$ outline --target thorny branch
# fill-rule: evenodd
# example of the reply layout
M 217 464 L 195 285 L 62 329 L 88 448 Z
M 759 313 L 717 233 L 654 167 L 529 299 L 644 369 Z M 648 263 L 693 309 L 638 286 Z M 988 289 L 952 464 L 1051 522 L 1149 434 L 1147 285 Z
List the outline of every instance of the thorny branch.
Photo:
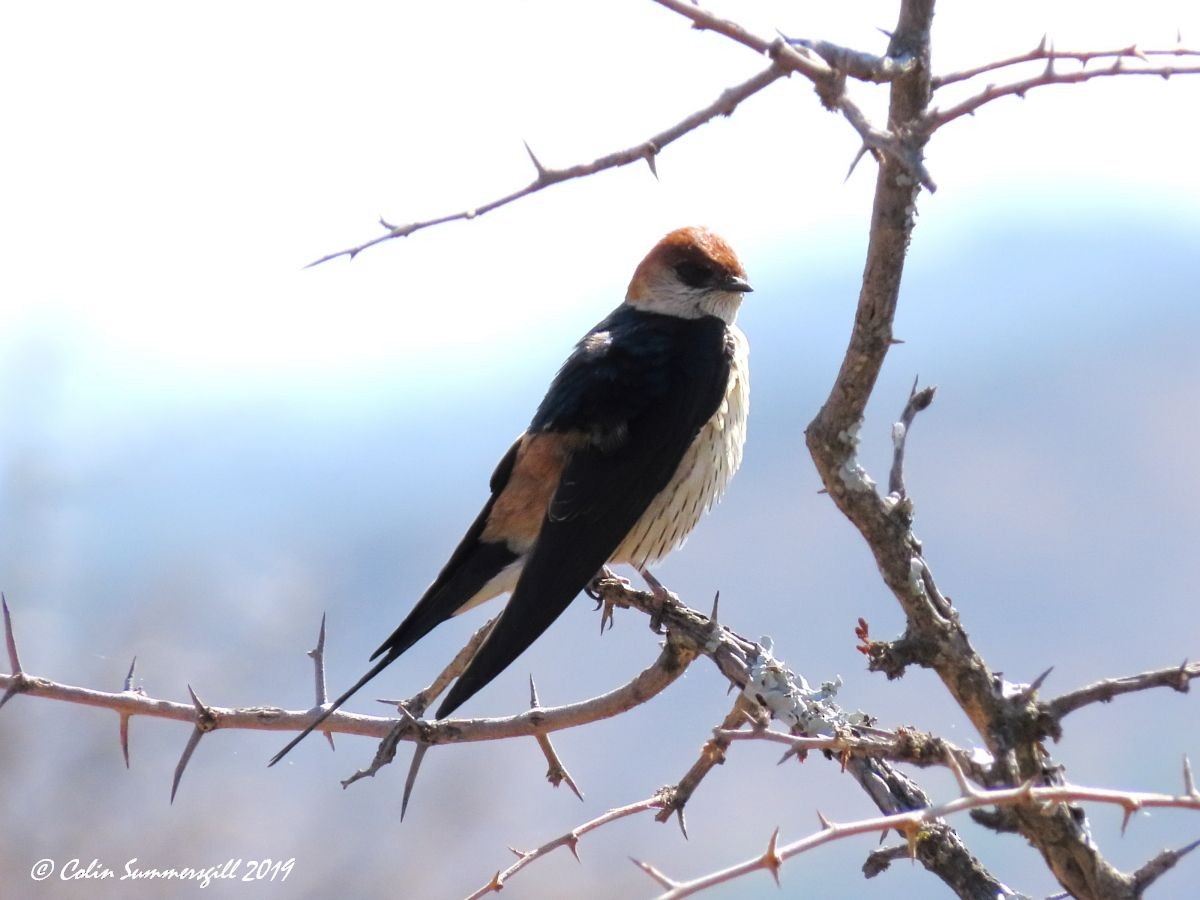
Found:
M 921 543 L 912 530 L 913 504 L 882 496 L 857 458 L 858 435 L 866 405 L 893 340 L 892 328 L 920 187 L 898 161 L 885 158 L 879 169 L 864 276 L 849 345 L 827 400 L 806 431 L 808 447 L 830 498 L 859 531 L 873 553 L 879 571 L 907 615 L 907 631 L 893 642 L 866 641 L 865 625 L 860 632 L 873 668 L 896 678 L 912 663 L 933 669 L 983 739 L 993 759 L 993 783 L 1012 786 L 1025 783 L 1057 786 L 1062 776 L 1039 741 L 1046 733 L 1033 690 L 1012 690 L 985 662 L 973 646 L 957 612 L 938 588 Z M 1086 80 L 1097 72 L 1061 75 L 1051 68 L 1035 79 L 984 93 L 943 113 L 931 112 L 930 37 L 934 0 L 904 0 L 888 55 L 912 54 L 918 65 L 891 82 L 890 127 L 911 135 L 917 153 L 938 126 L 1003 94 L 1046 83 Z M 1076 897 L 1135 897 L 1132 878 L 1111 867 L 1089 836 L 1082 810 L 1062 804 L 1043 810 L 1022 803 L 1013 807 L 1013 825 L 1040 851 L 1057 880 Z M 896 473 L 892 486 L 903 488 L 902 473 Z
M 1092 60 L 1114 58 L 1135 59 L 1146 63 L 1150 58 L 1173 57 L 1200 57 L 1200 52 L 1180 45 L 1173 48 L 1143 49 L 1134 44 L 1119 49 L 1073 51 L 1056 49 L 1050 44 L 1048 35 L 1044 35 L 1039 45 L 1030 51 L 932 78 L 932 85 L 935 90 L 959 82 L 971 79 L 983 74 L 1026 63 L 1047 60 L 1070 60 L 1080 62 L 1084 67 Z
M 884 833 L 892 829 L 907 837 L 910 851 L 924 838 L 923 829 L 926 824 L 948 816 L 986 807 L 1023 806 L 1042 810 L 1060 804 L 1079 802 L 1107 803 L 1122 806 L 1126 824 L 1135 812 L 1149 808 L 1172 808 L 1200 810 L 1200 794 L 1192 788 L 1179 795 L 1121 791 L 1083 787 L 1067 784 L 1037 788 L 1031 781 L 1017 787 L 987 790 L 973 790 L 959 772 L 962 796 L 954 800 L 917 810 L 845 823 L 833 823 L 818 813 L 822 828 L 806 838 L 781 846 L 778 841 L 778 828 L 771 837 L 766 850 L 762 855 L 699 878 L 684 882 L 674 881 L 655 869 L 639 863 L 665 890 L 658 900 L 676 900 L 760 870 L 768 870 L 778 883 L 782 861 L 829 842 L 865 833 Z M 1179 851 L 1172 851 L 1171 864 L 1196 845 L 1191 845 Z
M 470 220 L 554 185 L 644 160 L 656 176 L 656 157 L 665 147 L 717 117 L 731 115 L 740 103 L 789 74 L 788 68 L 773 64 L 746 81 L 724 91 L 710 104 L 663 131 L 631 147 L 615 151 L 588 162 L 557 169 L 546 167 L 527 145 L 526 149 L 536 170 L 535 180 L 524 187 L 477 207 L 434 218 L 395 226 L 382 219 L 379 224 L 387 230 L 384 234 L 356 246 L 328 254 L 310 263 L 310 267 L 344 256 L 352 259 L 366 249 L 396 238 L 406 237 L 420 230 L 458 220 Z
M 614 809 L 578 826 L 532 850 L 522 851 L 510 848 L 518 858 L 516 862 L 494 875 L 490 882 L 469 895 L 465 900 L 478 900 L 490 893 L 499 892 L 505 885 L 508 879 L 527 866 L 561 846 L 567 846 L 575 857 L 579 859 L 578 848 L 579 839 L 587 833 L 617 820 L 651 810 L 661 809 L 664 801 L 661 795 L 657 795 L 627 806 Z
M 1188 692 L 1190 680 L 1200 677 L 1200 663 L 1189 664 L 1185 662 L 1179 666 L 1161 669 L 1113 679 L 1105 679 L 1039 704 L 1044 715 L 1053 723 L 1055 728 L 1066 715 L 1087 705 L 1099 702 L 1108 703 L 1118 695 L 1161 687 L 1168 687 L 1183 693 Z M 1054 737 L 1059 736 L 1048 724 L 1047 731 Z
M 795 47 L 784 36 L 770 40 L 753 34 L 736 23 L 721 18 L 686 0 L 653 0 L 690 20 L 695 28 L 719 33 L 761 54 L 766 54 L 778 65 L 805 76 L 812 82 L 822 103 L 827 109 L 839 112 L 858 133 L 863 143 L 863 152 L 871 152 L 882 158 L 892 159 L 914 180 L 932 192 L 936 190 L 936 185 L 925 166 L 922 149 L 924 143 L 892 128 L 882 129 L 875 126 L 847 94 L 845 88 L 846 71 L 836 68 L 838 59 L 862 73 L 868 57 L 836 52 L 840 49 L 830 44 L 822 45 L 830 61 L 806 55 L 806 45 L 814 42 L 799 41 Z M 881 77 L 869 80 L 893 81 L 916 68 L 915 57 L 893 43 L 887 54 L 891 62 L 884 77 L 884 63 L 874 63 Z
M 919 128 L 928 134 L 963 116 L 970 115 L 987 103 L 1005 96 L 1016 96 L 1022 98 L 1031 90 L 1050 85 L 1075 84 L 1099 78 L 1119 76 L 1154 76 L 1167 79 L 1174 75 L 1200 74 L 1200 64 L 1177 66 L 1162 65 L 1128 66 L 1125 56 L 1119 56 L 1110 64 L 1100 68 L 1060 71 L 1054 64 L 1056 59 L 1075 58 L 1070 56 L 1048 55 L 1046 68 L 1039 74 L 1004 85 L 988 84 L 982 91 L 945 109 L 934 108 L 925 113 L 919 121 Z M 1182 51 L 1191 56 L 1200 56 L 1200 51 Z

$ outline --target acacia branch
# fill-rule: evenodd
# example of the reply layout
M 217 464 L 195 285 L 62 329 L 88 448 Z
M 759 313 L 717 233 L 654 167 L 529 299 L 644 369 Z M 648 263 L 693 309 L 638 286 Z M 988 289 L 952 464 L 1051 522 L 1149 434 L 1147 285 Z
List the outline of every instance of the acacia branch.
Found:
M 724 91 L 710 104 L 693 113 L 674 125 L 631 147 L 606 154 L 591 161 L 559 169 L 550 168 L 542 164 L 526 144 L 526 149 L 536 170 L 536 178 L 527 186 L 476 207 L 451 214 L 395 226 L 382 219 L 379 223 L 387 230 L 384 234 L 356 246 L 322 256 L 307 266 L 312 267 L 343 256 L 353 259 L 361 252 L 380 243 L 410 235 L 417 231 L 454 221 L 472 219 L 555 185 L 640 161 L 647 162 L 652 172 L 657 176 L 655 158 L 665 147 L 718 116 L 730 116 L 740 103 L 789 74 L 789 69 L 774 63 L 749 79 Z
M 618 578 L 602 578 L 592 583 L 592 592 L 606 608 L 636 608 L 662 623 L 670 633 L 689 636 L 743 695 L 758 702 L 772 718 L 796 732 L 810 734 L 834 734 L 857 729 L 872 731 L 869 716 L 842 711 L 832 700 L 836 685 L 826 684 L 815 691 L 771 656 L 769 647 L 747 639 L 676 601 L 661 602 L 648 592 L 636 591 Z M 1015 896 L 974 857 L 951 826 L 940 824 L 929 827 L 928 837 L 917 850 L 917 860 L 961 897 L 979 900 Z M 921 788 L 887 760 L 853 756 L 842 766 L 884 814 L 927 807 L 931 801 Z M 649 873 L 653 867 L 642 866 Z
M 501 740 L 576 727 L 620 714 L 654 697 L 680 676 L 690 661 L 687 652 L 668 643 L 657 660 L 626 684 L 593 698 L 568 705 L 531 710 L 506 717 L 420 721 L 420 735 L 404 734 L 403 739 L 439 744 Z M 167 719 L 195 724 L 198 716 L 194 705 L 128 693 L 111 693 L 60 683 L 42 677 L 25 674 L 21 676 L 0 675 L 0 688 L 6 689 L 21 681 L 20 693 L 105 709 L 124 715 Z M 231 708 L 211 706 L 206 708 L 216 722 L 212 729 L 243 729 L 282 732 L 303 730 L 316 716 L 320 710 L 290 710 L 269 706 Z M 339 710 L 321 724 L 332 732 L 383 739 L 398 725 L 408 724 L 397 719 L 349 713 Z
M 510 848 L 518 858 L 516 862 L 494 875 L 490 882 L 469 895 L 465 900 L 478 900 L 488 894 L 502 890 L 508 879 L 524 868 L 561 846 L 567 846 L 575 857 L 579 858 L 577 846 L 580 838 L 587 833 L 617 820 L 643 812 L 662 808 L 664 800 L 660 793 L 654 796 L 630 805 L 614 809 L 582 824 L 532 850 L 522 851 Z
M 963 70 L 933 77 L 932 86 L 936 90 L 951 84 L 971 79 L 983 74 L 1026 63 L 1048 60 L 1074 60 L 1085 66 L 1090 62 L 1097 59 L 1117 58 L 1136 59 L 1144 62 L 1153 57 L 1191 57 L 1200 56 L 1200 51 L 1179 46 L 1165 49 L 1141 49 L 1135 43 L 1119 49 L 1070 51 L 1058 50 L 1051 45 L 1047 36 L 1043 36 L 1041 42 L 1032 50 L 1003 59 L 989 62 Z
M 919 540 L 912 531 L 912 505 L 884 499 L 857 458 L 858 433 L 865 409 L 893 339 L 892 330 L 919 188 L 896 160 L 885 159 L 878 176 L 864 276 L 849 345 L 828 399 L 806 430 L 807 445 L 828 493 L 843 514 L 858 528 L 873 554 L 882 577 L 906 613 L 907 629 L 901 639 L 891 644 L 867 643 L 872 668 L 886 668 L 890 677 L 897 677 L 910 661 L 933 669 L 983 738 L 1004 784 L 1019 784 L 1031 779 L 1053 781 L 1057 775 L 1036 737 L 1036 707 L 1027 695 L 1008 691 L 975 650 L 957 614 L 938 587 Z M 1016 808 L 1015 820 L 1022 833 L 1039 849 L 1060 883 L 1078 897 L 1131 897 L 1129 880 L 1105 860 L 1089 837 L 1081 813 L 1058 806 L 1046 812 Z M 918 65 L 891 83 L 890 128 L 911 134 L 919 152 L 932 129 L 925 127 L 931 95 L 930 46 L 933 0 L 904 0 L 888 55 L 911 55 Z
M 1075 84 L 1099 78 L 1121 76 L 1155 76 L 1167 79 L 1174 75 L 1200 74 L 1200 64 L 1176 66 L 1168 65 L 1152 65 L 1128 67 L 1125 56 L 1118 56 L 1110 65 L 1096 69 L 1082 69 L 1066 72 L 1056 69 L 1053 62 L 1059 58 L 1076 58 L 1071 56 L 1049 55 L 1046 68 L 1039 74 L 1004 85 L 989 84 L 980 92 L 946 109 L 933 108 L 921 119 L 921 128 L 930 133 L 963 116 L 971 115 L 982 106 L 1002 97 L 1015 96 L 1022 98 L 1031 90 L 1050 85 Z M 1198 56 L 1200 51 L 1184 51 L 1187 55 Z
M 1102 702 L 1107 703 L 1119 695 L 1161 687 L 1168 687 L 1183 693 L 1188 692 L 1190 680 L 1200 677 L 1200 663 L 1189 664 L 1185 661 L 1182 665 L 1111 679 L 1104 679 L 1040 704 L 1045 715 L 1056 724 L 1070 713 L 1092 703 Z
M 989 790 L 973 790 L 960 780 L 965 789 L 963 795 L 951 801 L 917 810 L 837 824 L 818 814 L 822 825 L 821 830 L 791 844 L 779 846 L 777 829 L 763 854 L 716 872 L 684 882 L 672 881 L 654 869 L 655 879 L 668 888 L 658 900 L 676 900 L 761 870 L 768 870 L 778 881 L 780 867 L 785 860 L 830 842 L 861 834 L 878 833 L 894 830 L 906 836 L 911 850 L 924 838 L 924 826 L 942 818 L 980 808 L 1022 806 L 1039 811 L 1059 804 L 1079 802 L 1095 802 L 1122 806 L 1126 823 L 1135 812 L 1149 808 L 1174 808 L 1200 811 L 1200 795 L 1189 793 L 1174 795 L 1083 787 L 1066 784 L 1048 787 L 1034 787 L 1031 781 L 1018 787 Z
M 808 56 L 782 36 L 770 40 L 752 33 L 736 23 L 719 17 L 686 0 L 654 0 L 690 20 L 695 28 L 719 33 L 759 53 L 768 55 L 776 64 L 803 75 L 812 82 L 822 103 L 827 109 L 840 112 L 860 136 L 864 151 L 896 161 L 911 178 L 932 192 L 936 190 L 936 185 L 924 164 L 921 139 L 913 140 L 907 132 L 890 127 L 886 129 L 876 127 L 845 92 L 846 71 L 832 66 L 821 59 Z M 917 59 L 893 43 L 887 55 L 895 64 L 889 69 L 889 77 L 874 80 L 895 80 L 917 68 Z M 832 49 L 835 45 L 825 44 L 835 62 L 840 55 Z M 801 49 L 818 42 L 799 42 Z M 843 56 L 849 58 L 853 52 L 843 50 Z M 862 62 L 848 62 L 853 68 Z
M 713 734 L 727 742 L 742 741 L 762 741 L 782 744 L 789 747 L 780 760 L 781 764 L 793 756 L 803 759 L 809 751 L 826 751 L 840 760 L 844 769 L 852 758 L 886 760 L 911 764 L 919 767 L 952 766 L 950 758 L 978 784 L 990 784 L 993 779 L 977 752 L 962 749 L 939 737 L 911 729 L 899 729 L 894 733 L 871 729 L 865 734 L 840 733 L 830 736 L 800 736 L 763 728 L 747 730 L 716 729 Z

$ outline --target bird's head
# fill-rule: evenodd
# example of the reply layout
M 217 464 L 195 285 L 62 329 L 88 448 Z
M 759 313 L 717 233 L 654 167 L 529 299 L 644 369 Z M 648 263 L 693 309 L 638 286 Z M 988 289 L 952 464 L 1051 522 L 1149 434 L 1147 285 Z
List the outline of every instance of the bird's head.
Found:
M 626 295 L 626 303 L 644 311 L 690 318 L 717 316 L 730 324 L 734 322 L 744 294 L 752 290 L 745 272 L 733 251 L 723 239 L 703 227 L 684 227 L 671 232 L 660 240 L 636 268 Z

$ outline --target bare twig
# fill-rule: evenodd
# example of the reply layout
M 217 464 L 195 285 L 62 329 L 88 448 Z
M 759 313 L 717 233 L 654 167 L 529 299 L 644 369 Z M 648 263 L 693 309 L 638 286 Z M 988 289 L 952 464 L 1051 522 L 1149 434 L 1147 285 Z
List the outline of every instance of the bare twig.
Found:
M 1002 97 L 1015 96 L 1022 98 L 1031 90 L 1049 85 L 1076 84 L 1099 78 L 1119 76 L 1154 76 L 1167 79 L 1174 75 L 1200 74 L 1200 65 L 1169 66 L 1165 65 L 1127 66 L 1123 56 L 1118 56 L 1111 65 L 1095 69 L 1082 69 L 1066 72 L 1054 68 L 1054 57 L 1049 57 L 1047 66 L 1040 74 L 1004 85 L 989 84 L 980 92 L 946 109 L 932 108 L 921 120 L 921 129 L 930 134 L 948 123 L 967 115 L 971 115 L 982 106 Z
M 915 62 L 911 57 L 898 59 L 888 56 L 881 56 L 845 47 L 820 39 L 793 38 L 781 35 L 790 46 L 804 48 L 817 54 L 832 68 L 858 80 L 876 83 L 887 83 L 911 70 Z
M 889 477 L 889 494 L 899 502 L 907 497 L 904 481 L 904 457 L 908 433 L 917 413 L 928 408 L 934 397 L 937 386 L 931 386 L 918 391 L 917 387 L 918 379 L 914 379 L 909 398 L 898 421 L 893 424 L 892 433 L 894 455 Z
M 366 249 L 396 238 L 406 237 L 420 230 L 458 220 L 470 220 L 554 185 L 645 160 L 654 172 L 656 157 L 665 147 L 718 116 L 730 116 L 740 103 L 789 74 L 787 67 L 773 64 L 746 81 L 725 90 L 710 104 L 663 131 L 629 148 L 608 153 L 589 162 L 558 169 L 545 166 L 529 151 L 535 165 L 536 177 L 529 185 L 477 207 L 446 215 L 401 225 L 393 225 L 381 219 L 380 224 L 387 230 L 384 234 L 356 246 L 326 255 L 307 265 L 315 266 L 340 257 L 353 258 Z
M 558 787 L 564 780 L 580 801 L 585 800 L 580 790 L 558 755 L 548 735 L 544 733 L 536 733 L 535 737 L 548 763 L 547 779 L 553 787 Z M 536 710 L 541 708 L 540 701 L 532 675 L 530 675 L 530 710 Z
M 713 737 L 703 745 L 698 758 L 676 785 L 665 787 L 661 792 L 665 800 L 664 807 L 655 815 L 656 821 L 665 822 L 674 814 L 686 839 L 687 831 L 684 809 L 701 782 L 714 767 L 724 763 L 726 750 L 730 742 L 727 736 L 735 728 L 758 711 L 748 702 L 743 694 L 739 693 L 730 712 L 724 719 L 721 726 L 713 730 Z
M 956 72 L 934 77 L 932 81 L 935 90 L 951 84 L 970 79 L 986 73 L 1021 64 L 1046 60 L 1073 60 L 1085 65 L 1095 59 L 1119 58 L 1136 59 L 1145 62 L 1152 57 L 1200 57 L 1200 51 L 1179 46 L 1174 48 L 1141 49 L 1135 43 L 1119 49 L 1073 51 L 1056 49 L 1049 42 L 1048 36 L 1043 36 L 1041 42 L 1030 51 L 999 60 L 992 61 Z
M 1046 716 L 1057 722 L 1070 713 L 1092 703 L 1107 702 L 1120 695 L 1160 687 L 1168 687 L 1186 694 L 1191 680 L 1200 677 L 1200 663 L 1190 663 L 1185 662 L 1179 666 L 1144 672 L 1136 675 L 1101 680 L 1043 703 L 1042 708 Z
M 508 879 L 524 868 L 561 846 L 567 846 L 578 860 L 578 843 L 580 838 L 587 833 L 617 820 L 651 810 L 659 809 L 663 806 L 664 800 L 660 793 L 654 796 L 630 805 L 611 810 L 574 828 L 560 836 L 532 850 L 526 851 L 512 850 L 518 857 L 517 861 L 502 871 L 497 872 L 490 882 L 468 896 L 467 900 L 476 900 L 490 893 L 501 891 Z
M 719 33 L 761 54 L 767 54 L 780 66 L 800 74 L 812 81 L 823 105 L 828 109 L 840 112 L 860 136 L 865 148 L 897 161 L 910 177 L 930 191 L 936 191 L 936 185 L 924 164 L 922 149 L 924 141 L 891 130 L 876 128 L 846 93 L 844 72 L 798 50 L 781 37 L 770 40 L 752 33 L 736 23 L 719 17 L 686 0 L 654 0 L 660 4 L 689 19 L 695 28 Z M 901 73 L 909 74 L 922 63 L 905 49 L 892 44 L 887 55 L 897 62 L 888 81 L 899 78 Z
M 416 718 L 421 717 L 431 703 L 441 695 L 453 680 L 462 674 L 494 624 L 497 617 L 493 617 L 476 630 L 464 646 L 434 680 L 431 684 L 406 700 L 396 700 L 382 699 L 378 702 L 398 708 L 402 708 Z
M 954 800 L 926 808 L 839 824 L 832 823 L 822 817 L 822 830 L 798 841 L 780 847 L 774 834 L 765 854 L 687 882 L 675 882 L 658 900 L 676 900 L 717 885 L 729 882 L 755 871 L 766 869 L 776 875 L 782 861 L 827 843 L 860 834 L 884 832 L 894 830 L 909 837 L 910 849 L 921 835 L 924 826 L 941 818 L 984 807 L 1022 805 L 1039 808 L 1070 802 L 1093 802 L 1119 805 L 1128 813 L 1146 808 L 1176 808 L 1200 811 L 1200 798 L 1152 793 L 1130 792 L 1066 785 L 1039 787 L 1027 783 L 1018 787 L 989 790 L 971 790 Z
M 789 747 L 779 762 L 783 763 L 793 756 L 802 756 L 810 751 L 829 751 L 845 766 L 851 758 L 882 759 L 924 767 L 935 766 L 951 766 L 948 757 L 952 756 L 960 768 L 968 772 L 973 780 L 980 784 L 988 784 L 991 779 L 984 765 L 976 758 L 978 751 L 964 750 L 941 738 L 911 729 L 901 729 L 894 733 L 865 728 L 866 734 L 855 735 L 847 731 L 831 736 L 800 736 L 763 728 L 746 730 L 716 730 L 714 734 L 727 742 L 742 741 L 768 741 Z
M 1141 896 L 1144 891 L 1159 878 L 1176 866 L 1182 858 L 1200 846 L 1200 839 L 1176 849 L 1168 849 L 1162 851 L 1133 873 L 1133 885 L 1137 896 Z

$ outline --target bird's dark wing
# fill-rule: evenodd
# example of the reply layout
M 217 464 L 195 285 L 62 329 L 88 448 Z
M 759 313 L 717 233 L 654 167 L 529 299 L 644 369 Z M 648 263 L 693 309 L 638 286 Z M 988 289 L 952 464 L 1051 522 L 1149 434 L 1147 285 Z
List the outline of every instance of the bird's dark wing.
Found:
M 517 440 L 495 469 L 490 482 L 491 496 L 437 577 L 409 614 L 371 658 L 384 657 L 338 698 L 311 724 L 271 759 L 270 766 L 277 762 L 330 715 L 392 662 L 435 627 L 452 616 L 497 574 L 518 558 L 504 540 L 490 541 L 484 539 L 484 532 L 497 500 L 509 483 L 521 441 Z
M 458 679 L 437 712 L 438 719 L 449 714 L 501 672 L 555 620 L 611 556 L 660 491 L 667 486 L 689 446 L 720 405 L 727 387 L 733 350 L 723 321 L 711 317 L 689 320 L 625 309 L 608 318 L 583 340 L 556 379 L 529 430 L 575 434 L 580 443 L 564 469 L 538 537 L 509 602 L 464 674 Z
M 398 657 L 440 623 L 450 618 L 494 576 L 518 558 L 503 540 L 485 541 L 483 535 L 496 502 L 507 485 L 512 474 L 521 442 L 519 438 L 498 465 L 490 481 L 491 496 L 437 577 L 408 615 L 392 634 L 371 656 L 372 661 L 384 653 L 390 660 Z

